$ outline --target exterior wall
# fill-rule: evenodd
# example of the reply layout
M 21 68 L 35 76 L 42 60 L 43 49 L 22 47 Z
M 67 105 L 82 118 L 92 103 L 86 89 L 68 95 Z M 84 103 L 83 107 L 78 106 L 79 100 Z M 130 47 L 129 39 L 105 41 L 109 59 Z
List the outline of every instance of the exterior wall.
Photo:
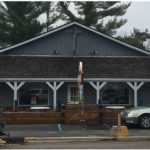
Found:
M 72 26 L 67 28 L 37 40 L 26 44 L 17 48 L 12 49 L 12 50 L 4 52 L 3 55 L 54 55 L 54 50 L 58 50 L 58 55 L 63 56 L 145 56 L 147 55 L 122 45 L 118 43 L 111 40 L 105 38 L 90 31 L 84 29 L 78 26 L 77 29 L 77 51 L 75 55 L 74 50 L 74 42 L 75 44 L 74 37 L 74 30 L 75 28 L 76 27 Z M 94 50 L 97 51 L 97 55 L 92 53 Z
M 84 104 L 96 104 L 96 91 L 89 83 L 85 83 L 84 88 L 84 94 L 85 92 L 84 97 Z
M 144 106 L 148 106 L 149 105 L 150 107 L 150 83 L 146 83 L 139 89 L 138 94 L 138 106 L 139 104 L 139 100 L 142 99 L 143 100 L 143 104 Z
M 0 99 L 2 102 L 2 106 L 4 107 L 13 106 L 13 92 L 11 88 L 5 83 L 0 83 Z M 96 104 L 96 91 L 89 83 L 85 83 L 84 86 L 84 93 L 87 93 L 85 94 L 84 95 L 84 104 Z M 142 99 L 143 101 L 143 106 L 150 105 L 150 83 L 146 83 L 139 89 L 138 94 L 138 106 L 139 104 L 139 99 Z M 62 104 L 67 104 L 67 88 L 69 84 L 74 84 L 72 83 L 64 83 L 57 92 L 57 100 L 60 99 Z M 53 106 L 53 91 L 49 88 L 49 106 Z M 134 95 L 133 91 L 129 86 L 130 92 L 130 105 L 134 105 Z M 40 84 L 42 83 L 35 84 L 31 86 L 34 88 L 45 87 L 49 87 L 44 83 Z M 33 84 L 33 83 L 26 83 L 25 87 L 26 86 Z
M 84 104 L 96 104 L 96 92 L 92 86 L 88 83 L 85 83 L 84 86 L 84 93 L 86 93 L 86 95 L 84 95 Z M 67 99 L 68 99 L 67 95 L 68 89 L 68 85 L 73 84 L 77 85 L 77 83 L 64 83 L 60 88 L 59 90 L 58 88 L 57 95 L 57 100 L 60 99 L 62 104 L 67 104 Z
M 13 106 L 13 90 L 5 83 L 0 82 L 0 100 L 2 104 L 3 107 L 6 107 Z
M 0 83 L 0 98 L 2 101 L 2 106 L 4 107 L 13 106 L 13 92 L 9 86 L 4 83 Z M 85 83 L 84 89 L 84 93 L 86 93 L 86 95 L 84 97 L 84 103 L 87 104 L 96 104 L 96 92 L 93 87 L 90 86 L 89 83 Z M 21 88 L 25 88 L 29 87 L 34 89 L 39 88 L 49 88 L 49 106 L 53 106 L 53 91 L 45 84 L 47 83 L 25 83 L 25 85 Z M 67 89 L 69 84 L 77 84 L 75 83 L 65 83 L 58 89 L 57 94 L 57 100 L 60 99 L 62 104 L 67 104 Z M 19 92 L 18 93 L 19 95 Z
M 57 94 L 57 100 L 61 100 L 61 104 L 67 104 L 67 89 L 68 83 L 65 83 L 58 89 Z

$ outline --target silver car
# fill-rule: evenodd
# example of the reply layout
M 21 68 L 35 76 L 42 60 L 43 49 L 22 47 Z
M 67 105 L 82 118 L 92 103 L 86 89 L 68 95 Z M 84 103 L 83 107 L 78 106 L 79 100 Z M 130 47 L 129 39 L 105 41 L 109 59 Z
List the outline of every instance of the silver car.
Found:
M 150 107 L 135 107 L 133 108 L 125 109 L 121 111 L 121 117 L 122 123 L 129 124 L 137 124 L 141 126 L 141 127 L 146 129 L 150 128 Z

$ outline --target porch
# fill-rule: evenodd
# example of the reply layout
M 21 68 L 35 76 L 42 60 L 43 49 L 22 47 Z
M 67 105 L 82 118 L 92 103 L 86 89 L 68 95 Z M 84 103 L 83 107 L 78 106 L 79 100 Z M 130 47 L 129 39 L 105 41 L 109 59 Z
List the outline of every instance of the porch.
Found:
M 149 71 L 150 60 L 149 58 L 139 57 L 133 57 L 129 58 L 123 57 L 122 58 L 116 57 L 108 58 L 110 57 L 96 57 L 92 58 L 84 57 L 41 57 L 15 56 L 11 57 L 7 56 L 2 56 L 0 60 L 0 99 L 2 102 L 2 107 L 6 106 L 10 106 L 14 108 L 22 106 L 47 106 L 51 107 L 53 112 L 57 111 L 58 104 L 58 100 L 61 100 L 61 104 L 68 105 L 73 104 L 77 107 L 78 100 L 77 89 L 77 85 L 78 65 L 81 60 L 83 62 L 84 78 L 84 86 L 83 90 L 84 96 L 84 105 L 100 105 L 104 106 L 113 105 L 122 105 L 126 107 L 132 105 L 136 107 L 141 104 L 145 105 L 149 105 L 150 89 L 150 69 Z M 19 95 L 20 95 L 21 90 L 32 88 L 31 84 L 36 84 L 38 83 L 43 84 L 39 86 L 35 86 L 43 90 L 40 96 L 44 96 L 45 88 L 47 88 L 46 93 L 47 97 L 45 101 L 41 101 L 34 95 L 28 95 L 31 97 L 28 99 L 21 100 Z M 71 116 L 74 114 L 72 110 L 65 110 L 65 117 L 61 111 L 61 118 L 78 118 Z M 88 110 L 88 116 L 94 114 L 94 110 L 97 110 L 94 116 L 99 119 L 101 110 L 94 108 L 92 113 Z M 142 98 L 142 103 L 138 102 Z M 77 115 L 78 110 L 76 110 Z M 77 117 L 80 118 L 78 114 Z M 30 112 L 26 112 L 29 114 Z M 8 67 L 1 67 L 6 66 Z
M 80 105 L 62 105 L 61 107 L 61 111 L 53 111 L 53 109 L 52 108 L 44 110 L 32 110 L 28 107 L 17 107 L 14 112 L 14 110 L 13 107 L 10 107 L 4 108 L 2 119 L 7 124 L 32 124 L 49 123 L 53 124 L 57 123 L 74 124 L 80 124 L 81 122 L 81 112 L 82 106 Z M 113 124 L 117 124 L 117 111 L 113 111 L 105 108 L 104 106 L 96 105 L 85 105 L 84 108 L 84 118 L 86 122 L 87 125 L 97 125 L 103 123 Z M 126 106 L 126 108 L 133 107 L 131 106 Z
M 29 81 L 23 80 L 25 81 L 16 81 L 0 82 L 0 98 L 2 101 L 2 107 L 13 106 L 14 109 L 19 106 L 20 109 L 25 106 L 27 107 L 36 106 L 34 107 L 43 106 L 47 106 L 52 108 L 55 112 L 59 104 L 65 104 L 63 105 L 72 104 L 79 104 L 79 99 L 77 83 L 77 79 L 61 79 L 44 79 L 44 81 L 40 80 L 33 79 Z M 85 78 L 84 83 L 84 90 L 83 88 L 84 98 L 83 103 L 86 105 L 91 104 L 89 105 L 98 104 L 105 106 L 112 105 L 119 105 L 128 106 L 133 105 L 136 107 L 140 105 L 145 105 L 149 104 L 149 99 L 150 95 L 148 91 L 150 90 L 150 86 L 149 81 L 140 80 L 134 79 L 130 80 L 126 79 L 99 79 L 101 78 L 95 79 L 89 79 Z

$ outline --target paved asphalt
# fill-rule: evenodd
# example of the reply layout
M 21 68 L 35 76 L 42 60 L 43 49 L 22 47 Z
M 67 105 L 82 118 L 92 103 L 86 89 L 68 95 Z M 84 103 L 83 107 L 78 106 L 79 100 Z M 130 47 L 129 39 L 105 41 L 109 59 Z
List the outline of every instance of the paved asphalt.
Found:
M 34 137 L 78 137 L 101 136 L 110 136 L 110 130 L 109 126 L 105 125 L 95 125 L 97 126 L 92 125 L 88 125 L 85 130 L 81 125 L 73 125 L 61 124 L 60 126 L 57 124 L 31 124 L 27 125 L 22 124 L 24 125 L 6 125 L 6 132 L 9 132 L 10 136 L 10 138 L 15 138 Z M 128 129 L 130 137 L 131 136 L 149 136 L 150 138 L 150 129 L 141 129 L 137 127 L 129 127 Z
M 27 125 L 23 124 L 25 125 L 6 125 L 6 132 L 9 132 L 10 136 L 9 138 L 3 137 L 1 138 L 7 143 L 5 144 L 0 143 L 0 149 L 24 149 L 22 148 L 29 149 L 33 148 L 35 149 L 42 148 L 40 149 L 49 148 L 47 149 L 54 148 L 58 148 L 56 149 L 64 148 L 68 149 L 75 148 L 82 148 L 87 149 L 102 148 L 104 149 L 109 148 L 113 149 L 123 148 L 128 149 L 150 148 L 150 129 L 145 130 L 137 127 L 130 127 L 128 128 L 129 132 L 129 136 L 127 137 L 111 137 L 110 134 L 110 127 L 106 125 L 88 126 L 84 130 L 81 125 L 72 125 L 62 124 L 59 128 L 58 124 L 33 124 Z

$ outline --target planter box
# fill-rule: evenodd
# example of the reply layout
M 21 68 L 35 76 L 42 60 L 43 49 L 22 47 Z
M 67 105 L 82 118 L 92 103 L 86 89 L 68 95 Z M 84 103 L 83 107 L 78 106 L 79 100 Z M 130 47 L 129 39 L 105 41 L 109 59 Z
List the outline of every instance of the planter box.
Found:
M 43 123 L 58 123 L 62 122 L 62 113 L 58 112 L 4 112 L 3 115 L 3 121 L 7 123 L 5 124 L 26 124 Z

